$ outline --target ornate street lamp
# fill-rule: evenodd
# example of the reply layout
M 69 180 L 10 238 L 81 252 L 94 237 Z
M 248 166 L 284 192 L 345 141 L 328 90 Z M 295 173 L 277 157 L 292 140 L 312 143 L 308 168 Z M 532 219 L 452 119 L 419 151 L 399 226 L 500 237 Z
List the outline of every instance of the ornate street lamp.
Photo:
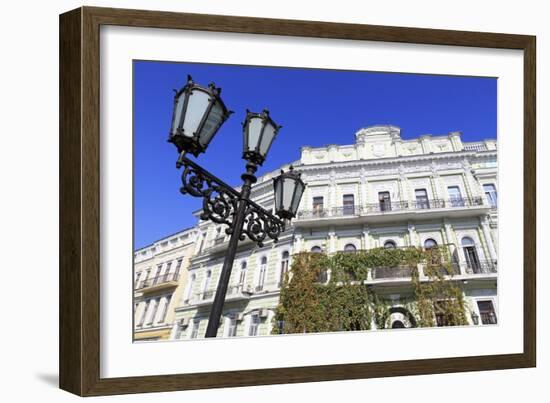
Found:
M 262 165 L 270 148 L 272 143 L 281 127 L 270 118 L 268 110 L 264 109 L 261 113 L 256 113 L 246 110 L 246 118 L 243 124 L 243 129 L 244 139 L 243 158 L 257 165 Z
M 275 202 L 277 217 L 250 199 L 251 187 L 257 180 L 255 175 L 258 165 L 262 165 L 274 139 L 281 127 L 271 119 L 267 110 L 257 113 L 248 111 L 243 126 L 244 140 L 243 159 L 247 160 L 246 172 L 241 175 L 243 183 L 239 192 L 185 156 L 189 152 L 196 157 L 205 151 L 215 134 L 232 112 L 228 111 L 220 97 L 221 89 L 211 84 L 207 87 L 198 86 L 188 75 L 188 82 L 182 89 L 176 92 L 169 141 L 175 145 L 180 155 L 176 164 L 177 169 L 183 167 L 181 193 L 202 198 L 203 204 L 201 219 L 227 225 L 226 233 L 231 235 L 227 249 L 208 323 L 205 337 L 216 337 L 219 325 L 232 268 L 239 240 L 244 240 L 246 236 L 261 247 L 267 237 L 277 243 L 279 235 L 285 230 L 285 221 L 294 218 L 305 187 L 299 173 L 293 171 L 293 167 L 287 172 L 274 179 Z
M 281 171 L 281 175 L 273 179 L 274 183 L 275 199 L 275 213 L 282 219 L 291 219 L 295 217 L 302 195 L 306 185 L 301 179 L 301 173 L 295 172 L 293 166 L 291 165 L 288 172 Z
M 184 152 L 193 154 L 196 158 L 201 153 L 205 152 L 210 142 L 218 130 L 232 112 L 227 109 L 220 97 L 221 92 L 220 88 L 215 87 L 214 83 L 210 83 L 207 87 L 203 87 L 194 83 L 190 75 L 188 75 L 188 80 L 186 85 L 175 93 L 172 122 L 168 141 L 174 144 L 180 153 Z

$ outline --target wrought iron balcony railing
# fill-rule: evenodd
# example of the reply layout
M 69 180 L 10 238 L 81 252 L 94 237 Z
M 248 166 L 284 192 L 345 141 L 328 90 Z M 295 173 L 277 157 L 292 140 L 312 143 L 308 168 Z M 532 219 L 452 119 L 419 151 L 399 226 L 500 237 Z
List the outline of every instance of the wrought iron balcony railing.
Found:
M 394 267 L 376 267 L 372 268 L 372 278 L 375 280 L 379 279 L 400 278 L 407 278 L 411 277 L 412 273 L 411 267 L 403 265 L 399 265 Z
M 465 269 L 466 273 L 471 274 L 490 274 L 497 273 L 497 263 L 489 260 L 474 262 L 465 262 Z
M 139 282 L 135 288 L 136 290 L 140 289 L 149 288 L 158 285 L 170 282 L 177 282 L 179 279 L 179 274 L 175 273 L 167 273 L 151 278 L 149 278 Z
M 488 206 L 483 197 L 473 197 L 471 198 L 435 199 L 421 199 L 410 201 L 395 201 L 389 202 L 371 203 L 364 205 L 349 205 L 330 208 L 318 208 L 311 210 L 300 210 L 297 214 L 297 219 L 313 219 L 317 218 L 367 216 L 370 214 L 385 214 L 394 212 L 413 211 L 431 210 L 436 209 L 445 209 Z

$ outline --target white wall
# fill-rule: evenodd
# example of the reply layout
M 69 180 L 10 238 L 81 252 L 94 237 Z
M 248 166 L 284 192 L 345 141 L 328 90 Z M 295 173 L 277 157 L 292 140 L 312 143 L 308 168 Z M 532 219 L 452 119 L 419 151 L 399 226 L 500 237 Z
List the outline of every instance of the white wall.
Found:
M 75 397 L 57 389 L 57 318 L 58 126 L 58 14 L 81 5 L 81 1 L 32 2 L 21 0 L 3 4 L 2 43 L 1 83 L 3 106 L 0 121 L 3 145 L 0 149 L 0 167 L 2 174 L 1 241 L 3 256 L 7 258 L 2 275 L 6 283 L 11 273 L 30 288 L 24 290 L 4 285 L 1 298 L 17 310 L 2 311 L 3 327 L 1 347 L 3 396 L 8 401 L 38 400 L 42 402 L 78 401 Z M 547 73 L 550 69 L 550 30 L 543 1 L 464 1 L 456 2 L 395 0 L 386 2 L 363 2 L 348 0 L 321 2 L 282 0 L 264 2 L 239 0 L 224 2 L 212 0 L 183 1 L 145 0 L 99 1 L 87 0 L 86 4 L 91 5 L 315 20 L 534 34 L 538 36 L 538 91 L 539 173 L 550 170 L 550 159 L 544 159 L 543 151 L 550 151 L 548 137 L 541 134 L 550 132 L 550 116 L 542 112 L 550 108 L 550 85 Z M 337 401 L 346 396 L 371 400 L 404 398 L 413 402 L 440 402 L 445 395 L 445 402 L 483 401 L 522 401 L 529 397 L 534 401 L 542 401 L 546 392 L 545 385 L 550 368 L 548 315 L 543 319 L 543 307 L 550 306 L 550 277 L 544 270 L 539 270 L 539 322 L 538 368 L 534 369 L 364 380 L 172 393 L 161 395 L 164 402 L 197 401 L 251 401 L 276 402 L 303 399 L 321 402 Z M 105 398 L 101 401 L 154 402 L 161 397 L 150 394 Z M 539 211 L 539 252 L 546 241 L 540 229 L 548 220 L 548 210 Z M 539 176 L 539 205 L 550 195 Z M 539 267 L 549 267 L 548 258 L 539 253 Z M 27 105 L 39 99 L 38 109 L 28 111 Z

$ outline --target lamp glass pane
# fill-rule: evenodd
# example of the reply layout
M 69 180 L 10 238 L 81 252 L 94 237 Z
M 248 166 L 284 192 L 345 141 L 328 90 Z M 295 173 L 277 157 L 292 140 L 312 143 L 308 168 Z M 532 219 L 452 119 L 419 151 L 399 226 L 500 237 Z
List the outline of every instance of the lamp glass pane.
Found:
M 187 107 L 185 119 L 183 128 L 185 136 L 189 137 L 193 137 L 208 106 L 209 96 L 207 93 L 198 90 L 194 90 L 191 94 L 189 98 L 189 102 Z
M 279 177 L 274 183 L 275 199 L 275 210 L 278 211 L 282 209 L 284 207 L 281 205 L 282 201 L 282 181 Z
M 181 116 L 185 102 L 186 94 L 185 92 L 182 92 L 179 96 L 176 102 L 176 104 L 174 110 L 174 119 L 172 123 L 172 127 L 171 132 L 175 134 L 177 128 L 181 119 Z
M 283 209 L 289 211 L 291 206 L 292 198 L 296 184 L 294 179 L 287 177 L 283 179 L 284 184 L 283 185 L 283 193 L 282 197 L 283 203 Z
M 265 157 L 273 141 L 275 134 L 275 127 L 269 123 L 267 123 L 264 130 L 261 143 L 259 149 L 260 154 Z
M 253 151 L 255 150 L 259 140 L 259 136 L 261 132 L 262 124 L 262 119 L 258 117 L 253 117 L 249 120 L 248 127 L 248 151 Z
M 293 205 L 291 207 L 291 211 L 294 215 L 297 212 L 298 208 L 305 186 L 301 183 L 298 181 L 296 181 L 296 193 L 293 201 Z
M 223 115 L 224 111 L 222 107 L 218 101 L 213 106 L 206 120 L 199 138 L 199 142 L 204 146 L 207 146 L 215 133 L 215 131 L 219 124 L 223 119 Z

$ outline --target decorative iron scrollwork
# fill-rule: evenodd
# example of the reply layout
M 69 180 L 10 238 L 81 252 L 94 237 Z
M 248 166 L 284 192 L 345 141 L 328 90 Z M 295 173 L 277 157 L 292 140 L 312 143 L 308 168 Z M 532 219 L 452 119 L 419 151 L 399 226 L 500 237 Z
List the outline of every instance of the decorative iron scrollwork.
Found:
M 233 231 L 233 224 L 241 195 L 234 189 L 187 158 L 183 157 L 179 160 L 184 167 L 181 178 L 183 184 L 179 191 L 183 194 L 189 194 L 203 199 L 203 210 L 200 216 L 201 220 L 210 220 L 219 224 L 224 224 L 228 226 L 225 232 L 230 235 Z M 244 200 L 247 205 L 245 212 L 244 226 L 242 232 L 238 235 L 240 240 L 244 240 L 246 236 L 261 247 L 266 238 L 272 239 L 274 243 L 278 241 L 278 237 L 285 229 L 284 222 L 250 200 Z
M 284 230 L 284 222 L 276 218 L 260 207 L 250 202 L 250 203 L 246 211 L 243 231 L 251 240 L 255 242 L 261 247 L 263 246 L 263 241 L 267 238 L 273 239 L 274 243 L 278 241 L 278 237 Z
M 189 161 L 187 160 L 183 162 L 185 167 L 182 174 L 182 182 L 183 186 L 179 189 L 181 193 L 203 198 L 203 211 L 200 217 L 203 221 L 209 219 L 218 224 L 225 224 L 231 227 L 238 202 L 239 197 L 238 193 L 216 178 Z

